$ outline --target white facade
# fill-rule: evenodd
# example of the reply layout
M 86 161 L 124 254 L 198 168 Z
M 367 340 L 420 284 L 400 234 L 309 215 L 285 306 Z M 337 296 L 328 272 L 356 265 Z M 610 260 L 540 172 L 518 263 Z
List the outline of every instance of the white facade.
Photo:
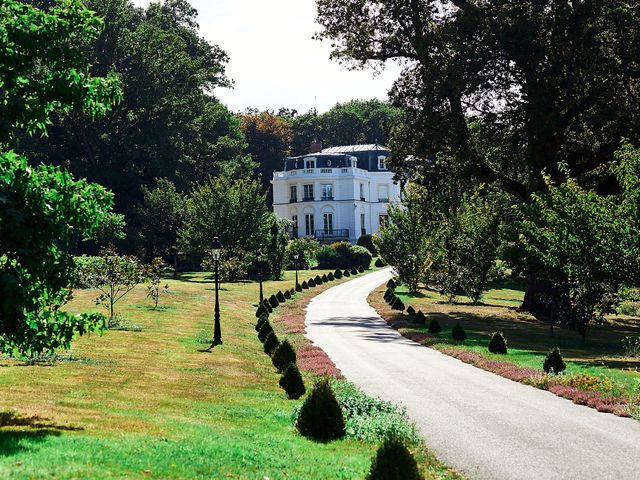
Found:
M 342 240 L 355 243 L 362 234 L 370 234 L 378 232 L 381 223 L 388 220 L 387 211 L 389 204 L 400 202 L 400 186 L 393 181 L 393 173 L 386 169 L 385 160 L 389 153 L 387 148 L 377 145 L 356 145 L 352 146 L 327 148 L 317 153 L 286 159 L 284 171 L 273 172 L 273 211 L 281 218 L 287 219 L 293 223 L 292 238 L 313 237 L 325 243 Z

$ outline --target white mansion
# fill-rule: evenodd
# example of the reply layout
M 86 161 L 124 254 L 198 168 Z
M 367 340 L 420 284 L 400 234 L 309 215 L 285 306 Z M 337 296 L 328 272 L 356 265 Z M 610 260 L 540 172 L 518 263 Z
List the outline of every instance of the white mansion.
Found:
M 361 234 L 377 233 L 381 224 L 388 220 L 387 209 L 390 203 L 400 202 L 401 187 L 393 181 L 393 175 L 387 168 L 385 162 L 390 150 L 380 145 L 360 145 L 344 146 L 322 149 L 316 142 L 308 155 L 287 158 L 284 163 L 284 170 L 273 173 L 273 206 L 275 214 L 292 222 L 292 237 L 314 237 L 324 243 L 345 240 L 355 243 Z

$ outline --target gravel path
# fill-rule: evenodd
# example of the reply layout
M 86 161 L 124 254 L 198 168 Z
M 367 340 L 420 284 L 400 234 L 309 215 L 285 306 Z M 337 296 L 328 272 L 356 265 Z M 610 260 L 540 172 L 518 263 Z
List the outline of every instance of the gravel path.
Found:
M 406 407 L 409 415 L 418 426 L 429 447 L 444 461 L 472 479 L 559 479 L 640 480 L 640 422 L 601 413 L 587 407 L 576 405 L 553 394 L 514 382 L 476 368 L 405 339 L 386 324 L 366 301 L 368 294 L 391 277 L 390 270 L 384 269 L 329 289 L 313 299 L 306 310 L 307 336 L 327 353 L 346 377 L 367 392 Z

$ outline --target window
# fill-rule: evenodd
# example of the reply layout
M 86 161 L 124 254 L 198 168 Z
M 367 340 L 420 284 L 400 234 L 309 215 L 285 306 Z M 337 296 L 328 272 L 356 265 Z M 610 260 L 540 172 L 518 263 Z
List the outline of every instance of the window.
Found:
M 388 202 L 389 200 L 389 186 L 387 185 L 379 185 L 378 188 L 378 201 L 381 202 Z
M 361 235 L 365 235 L 367 232 L 366 233 L 365 219 L 365 215 L 363 212 L 361 215 L 360 213 L 361 229 Z
M 381 170 L 385 170 L 387 169 L 385 159 L 386 161 L 386 157 L 384 156 L 379 156 L 378 159 L 378 169 Z
M 305 235 L 308 236 L 313 236 L 314 232 L 314 215 L 312 214 L 305 214 Z
M 314 169 L 315 167 L 315 159 L 313 158 L 311 159 L 306 159 L 305 162 L 305 169 Z
M 361 182 L 359 186 L 360 194 L 360 199 L 361 201 L 365 201 L 364 186 L 363 182 L 362 184 Z
M 290 186 L 290 202 L 296 202 L 297 200 L 297 186 L 293 185 L 294 186 Z
M 322 189 L 322 199 L 325 200 L 333 200 L 333 185 L 331 184 L 323 184 L 321 185 Z
M 296 215 L 292 215 L 292 227 L 293 231 L 297 234 L 298 230 L 298 216 Z
M 314 185 L 312 184 L 308 184 L 303 186 L 304 192 L 303 190 L 304 195 L 304 199 L 305 201 L 309 201 L 314 199 Z
M 333 232 L 333 214 L 329 213 L 324 213 L 323 216 L 324 233 L 325 235 L 332 234 Z
M 382 227 L 387 226 L 389 223 L 389 216 L 386 214 L 380 214 L 379 217 L 379 226 Z

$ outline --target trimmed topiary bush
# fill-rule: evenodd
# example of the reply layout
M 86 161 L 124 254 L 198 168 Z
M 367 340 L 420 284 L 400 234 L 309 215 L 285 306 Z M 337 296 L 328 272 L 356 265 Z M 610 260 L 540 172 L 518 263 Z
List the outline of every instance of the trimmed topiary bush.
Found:
M 258 333 L 266 321 L 268 321 L 268 316 L 261 316 L 258 320 L 255 327 L 255 328 Z
M 453 327 L 452 332 L 452 338 L 457 341 L 462 342 L 466 340 L 467 336 L 465 331 L 461 325 L 457 324 Z
M 295 288 L 292 287 L 289 291 L 292 296 L 295 295 Z
M 397 296 L 393 293 L 388 297 L 387 302 L 390 306 L 393 306 L 393 304 L 397 298 Z
M 289 299 L 291 299 L 291 294 L 290 290 L 286 290 L 284 293 L 284 298 L 288 300 Z
M 441 326 L 436 318 L 432 318 L 429 324 L 428 331 L 429 333 L 438 335 L 442 330 Z
M 322 278 L 318 275 L 317 274 L 315 278 L 314 276 L 314 281 L 316 285 L 321 285 L 323 282 Z
M 333 392 L 329 380 L 325 378 L 316 383 L 311 393 L 305 400 L 300 410 L 296 424 L 298 431 L 304 436 L 318 440 L 326 441 L 340 438 L 345 435 L 345 420 L 340 406 Z
M 308 281 L 308 285 L 310 288 L 314 288 L 316 285 L 316 284 L 313 278 L 310 278 Z
M 425 480 L 420 472 L 416 461 L 409 449 L 405 440 L 395 434 L 391 434 L 387 436 L 379 447 L 373 460 L 370 471 L 366 478 L 368 480 Z
M 384 262 L 379 258 L 377 259 L 376 260 L 374 265 L 380 268 L 385 266 Z
M 365 268 L 361 265 L 359 265 L 356 267 L 359 273 L 363 273 L 365 270 Z
M 343 276 L 343 274 L 341 270 L 340 269 L 336 269 L 334 273 L 334 277 L 337 279 L 341 279 Z
M 354 267 L 350 270 L 351 275 L 355 275 L 354 276 L 358 274 L 358 270 Z
M 268 311 L 264 306 L 263 304 L 260 304 L 257 309 L 255 314 L 256 318 L 258 318 L 264 315 L 267 315 L 268 317 Z
M 264 343 L 269 333 L 273 332 L 273 328 L 268 320 L 263 323 L 263 324 L 259 331 L 258 336 L 259 340 Z
M 424 325 L 426 322 L 426 317 L 422 311 L 420 309 L 416 314 L 414 318 L 414 323 L 421 325 Z
M 413 319 L 416 313 L 415 309 L 411 306 L 410 305 L 407 309 L 407 314 Z
M 278 347 L 280 343 L 278 338 L 274 331 L 271 331 L 267 336 L 264 343 L 264 352 L 268 355 L 272 355 L 273 353 Z
M 304 289 L 308 289 L 309 287 L 306 281 L 303 281 L 301 285 L 301 288 Z
M 328 283 L 329 280 L 326 274 L 322 274 L 324 275 L 321 277 L 323 283 Z
M 351 274 L 350 274 L 349 270 L 345 269 L 343 272 L 344 277 L 350 277 Z
M 302 292 L 303 288 L 303 286 L 302 285 L 298 283 L 295 288 L 296 291 L 298 292 Z
M 296 364 L 296 355 L 295 351 L 293 347 L 287 339 L 283 340 L 272 354 L 272 363 L 281 374 L 288 366 L 288 365 L 292 363 Z
M 282 291 L 278 291 L 276 295 L 276 297 L 279 303 L 283 303 L 287 300 L 286 299 Z
M 276 296 L 275 295 L 271 295 L 271 296 L 269 299 L 269 303 L 272 308 L 276 308 L 279 306 L 279 302 Z
M 496 354 L 507 354 L 507 342 L 502 332 L 494 332 L 491 337 L 488 347 L 489 352 Z
M 386 283 L 387 288 L 394 290 L 397 286 L 394 280 L 392 279 L 391 279 Z
M 391 305 L 392 309 L 400 311 L 404 311 L 405 307 L 404 303 L 403 303 L 399 297 L 395 297 L 395 298 L 392 304 Z
M 551 373 L 558 374 L 562 372 L 566 369 L 566 364 L 564 361 L 559 348 L 553 348 L 547 355 L 544 362 L 543 366 L 543 370 L 547 373 Z
M 393 296 L 395 296 L 394 292 L 390 289 L 387 289 L 384 294 L 383 299 L 388 302 L 390 297 Z
M 335 279 L 335 278 L 332 272 L 329 272 L 329 274 L 327 276 L 328 281 L 334 281 Z
M 295 363 L 290 363 L 286 368 L 279 382 L 280 387 L 284 389 L 289 399 L 297 399 L 306 393 L 306 389 L 300 371 Z
M 370 234 L 363 234 L 357 239 L 356 245 L 366 248 L 372 256 L 376 256 L 378 253 L 373 242 L 372 235 Z
M 263 299 L 263 306 L 267 309 L 268 313 L 272 313 L 273 311 L 273 309 L 270 304 L 267 298 Z

